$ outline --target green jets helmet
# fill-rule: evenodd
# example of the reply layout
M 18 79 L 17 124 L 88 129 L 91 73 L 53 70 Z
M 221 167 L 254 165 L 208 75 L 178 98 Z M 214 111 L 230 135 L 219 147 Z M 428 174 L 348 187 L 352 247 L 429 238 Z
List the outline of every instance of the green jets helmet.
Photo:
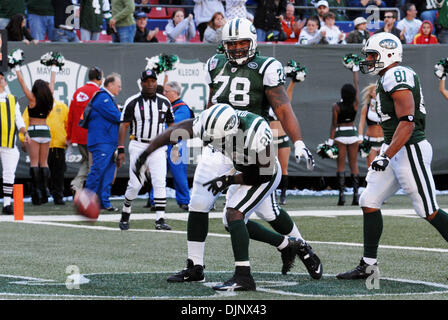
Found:
M 238 117 L 236 110 L 227 104 L 216 104 L 204 111 L 202 125 L 203 133 L 203 141 L 209 141 L 222 139 L 227 136 L 237 134 L 239 122 Z
M 402 61 L 402 53 L 403 51 L 401 42 L 399 38 L 392 34 L 387 32 L 380 32 L 382 33 L 375 34 L 368 39 L 361 51 L 367 57 L 372 54 L 376 53 L 377 57 L 373 60 L 367 59 L 359 63 L 361 72 L 376 75 L 382 70 L 394 63 Z
M 235 18 L 226 22 L 223 28 L 222 33 L 222 43 L 227 60 L 233 64 L 242 65 L 248 62 L 256 55 L 257 39 L 256 30 L 251 21 L 247 19 L 243 18 Z M 249 47 L 239 48 L 235 49 L 229 48 L 229 44 L 238 42 L 245 40 L 249 41 Z

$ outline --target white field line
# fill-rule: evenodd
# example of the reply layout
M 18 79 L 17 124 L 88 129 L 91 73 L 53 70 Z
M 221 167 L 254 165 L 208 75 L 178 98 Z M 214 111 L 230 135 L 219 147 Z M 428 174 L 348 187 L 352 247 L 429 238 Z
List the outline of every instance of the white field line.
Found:
M 361 216 L 363 212 L 359 209 L 345 209 L 343 210 L 302 210 L 288 211 L 288 214 L 295 217 L 304 216 L 327 217 L 348 216 Z M 27 222 L 36 221 L 60 222 L 87 221 L 92 221 L 80 215 L 25 215 L 23 221 Z M 419 218 L 413 209 L 382 209 L 382 216 L 391 216 L 406 217 Z M 101 214 L 97 221 L 102 222 L 117 222 L 121 219 L 121 214 Z M 131 220 L 155 220 L 155 213 L 137 213 L 131 215 Z M 179 220 L 187 221 L 188 213 L 184 212 L 182 213 L 166 213 L 165 215 L 166 219 Z M 221 212 L 209 212 L 209 218 L 221 218 L 223 213 Z M 14 221 L 14 216 L 0 216 L 0 221 Z M 251 214 L 251 219 L 259 219 L 255 214 Z
M 47 225 L 63 227 L 86 229 L 122 232 L 118 227 L 111 227 L 99 226 L 91 225 L 78 225 L 61 222 L 86 221 L 90 221 L 85 218 L 75 215 L 77 216 L 28 216 L 22 221 L 17 222 L 20 223 L 24 223 L 42 225 Z M 379 247 L 383 249 L 419 251 L 444 253 L 448 253 L 448 249 L 419 247 L 396 246 L 388 245 L 380 245 Z M 335 242 L 317 241 L 307 241 L 312 244 L 319 244 L 339 246 L 363 247 L 362 243 Z M 186 234 L 186 231 L 175 231 L 177 230 L 166 231 L 150 229 L 131 229 L 123 232 L 157 232 L 179 234 Z M 385 210 L 385 215 L 398 216 L 404 216 L 409 214 L 409 212 L 413 212 L 413 210 L 398 209 L 396 210 Z M 115 215 L 104 215 L 99 217 L 98 221 L 118 222 L 121 216 L 121 215 L 113 214 Z M 132 220 L 136 220 L 155 219 L 155 214 L 136 214 L 132 216 Z M 187 213 L 174 213 L 170 214 L 166 214 L 166 219 L 178 217 L 186 218 Z M 301 216 L 304 212 L 307 216 L 313 211 L 293 211 L 289 212 L 291 216 Z M 208 235 L 214 237 L 227 238 L 231 237 L 227 234 L 208 233 Z M 214 212 L 209 215 L 216 218 L 221 217 L 221 213 L 216 213 Z M 327 216 L 325 215 L 320 215 L 321 211 L 316 211 L 314 214 L 318 216 Z M 15 221 L 10 219 L 7 221 Z M 43 218 L 40 221 L 39 217 Z M 350 210 L 354 212 L 356 210 Z

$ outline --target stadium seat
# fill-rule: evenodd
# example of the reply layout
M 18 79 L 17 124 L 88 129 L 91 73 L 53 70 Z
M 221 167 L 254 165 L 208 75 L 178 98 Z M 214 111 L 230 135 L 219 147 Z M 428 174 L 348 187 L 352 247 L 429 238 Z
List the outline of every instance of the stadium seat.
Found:
M 159 0 L 151 0 L 149 1 L 150 5 L 152 5 L 159 4 Z
M 165 7 L 161 7 L 155 6 L 157 7 L 152 7 L 150 13 L 146 16 L 150 19 L 165 19 L 169 18 Z
M 165 31 L 161 30 L 160 29 L 158 33 L 157 33 L 156 37 L 160 43 L 164 43 L 167 42 L 167 37 L 165 33 Z

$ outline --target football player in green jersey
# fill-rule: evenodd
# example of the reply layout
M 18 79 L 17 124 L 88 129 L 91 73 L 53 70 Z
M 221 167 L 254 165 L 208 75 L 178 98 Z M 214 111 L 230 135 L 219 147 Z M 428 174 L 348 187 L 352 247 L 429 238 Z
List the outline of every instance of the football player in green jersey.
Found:
M 224 53 L 212 56 L 207 62 L 207 78 L 210 88 L 209 106 L 218 103 L 225 103 L 239 110 L 252 112 L 267 119 L 270 105 L 294 145 L 297 162 L 304 156 L 308 169 L 312 170 L 314 166 L 314 161 L 310 152 L 305 146 L 302 140 L 300 128 L 284 86 L 285 78 L 283 67 L 281 63 L 272 57 L 258 55 L 256 49 L 257 45 L 256 30 L 248 19 L 235 18 L 226 22 L 222 34 Z M 196 168 L 193 181 L 187 227 L 187 245 L 188 255 L 186 272 L 197 266 L 201 268 L 204 264 L 205 241 L 208 233 L 208 224 L 209 212 L 219 197 L 220 193 L 213 194 L 204 184 L 211 179 L 220 177 L 226 173 L 223 166 L 216 165 L 226 161 L 223 154 L 205 146 Z M 265 218 L 276 231 L 281 234 L 303 239 L 297 227 L 286 211 L 278 206 L 273 196 L 271 210 L 265 213 Z
M 199 138 L 206 144 L 211 146 L 226 158 L 226 162 L 214 162 L 215 171 L 224 173 L 202 184 L 205 189 L 216 195 L 228 189 L 226 199 L 226 213 L 223 220 L 230 234 L 235 261 L 235 272 L 233 277 L 224 283 L 214 286 L 214 290 L 225 291 L 238 291 L 255 290 L 255 283 L 251 275 L 249 259 L 249 238 L 268 243 L 274 246 L 281 251 L 284 264 L 284 268 L 291 268 L 296 254 L 301 258 L 312 278 L 319 279 L 322 275 L 322 266 L 319 259 L 305 241 L 286 236 L 267 229 L 260 224 L 248 219 L 253 212 L 265 220 L 269 218 L 273 194 L 281 180 L 281 168 L 272 145 L 273 135 L 268 123 L 261 117 L 247 111 L 237 111 L 227 104 L 216 104 L 207 109 L 194 119 L 183 121 L 171 127 L 155 138 L 149 146 L 140 156 L 135 165 L 136 176 L 143 178 L 147 169 L 145 163 L 149 155 L 160 147 L 170 143 L 177 143 L 179 137 L 186 139 L 195 137 Z M 188 261 L 187 268 L 168 278 L 168 282 L 204 281 L 204 265 L 194 265 L 192 260 Z
M 419 216 L 425 219 L 440 232 L 444 239 L 448 241 L 448 214 L 437 205 L 434 180 L 431 171 L 432 148 L 425 136 L 425 122 L 426 112 L 419 77 L 411 68 L 400 65 L 402 58 L 402 45 L 399 39 L 392 34 L 383 32 L 374 35 L 367 41 L 362 50 L 366 57 L 365 62 L 360 62 L 361 72 L 380 76 L 377 85 L 376 93 L 377 111 L 380 117 L 385 140 L 380 153 L 372 162 L 366 178 L 367 187 L 360 197 L 360 205 L 363 211 L 364 253 L 359 265 L 354 269 L 337 275 L 337 279 L 365 279 L 377 272 L 377 251 L 383 227 L 381 207 L 385 200 L 392 196 L 401 188 L 410 196 L 414 210 Z

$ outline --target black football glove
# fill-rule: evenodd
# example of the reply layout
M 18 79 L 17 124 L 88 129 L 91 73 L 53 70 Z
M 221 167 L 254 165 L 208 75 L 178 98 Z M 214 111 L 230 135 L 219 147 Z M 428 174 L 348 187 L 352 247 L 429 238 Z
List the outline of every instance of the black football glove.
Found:
M 376 171 L 384 171 L 389 164 L 390 160 L 384 153 L 375 157 L 371 164 L 372 169 Z
M 208 185 L 208 186 L 207 190 L 212 192 L 214 196 L 222 192 L 227 189 L 230 185 L 234 183 L 234 176 L 223 175 L 223 176 L 214 179 L 207 182 L 203 184 L 204 187 Z

